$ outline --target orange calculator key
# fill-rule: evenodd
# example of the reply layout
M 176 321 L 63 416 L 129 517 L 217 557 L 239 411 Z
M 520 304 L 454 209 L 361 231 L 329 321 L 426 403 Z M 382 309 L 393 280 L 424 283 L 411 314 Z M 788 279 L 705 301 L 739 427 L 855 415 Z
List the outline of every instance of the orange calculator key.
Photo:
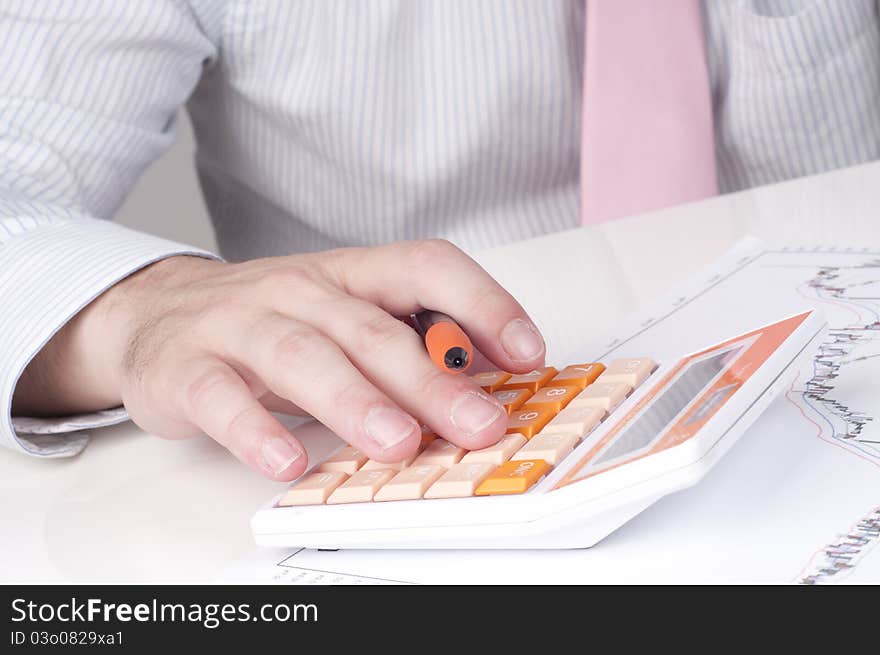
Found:
M 548 384 L 551 386 L 557 386 L 564 385 L 577 387 L 582 390 L 587 386 L 595 381 L 605 370 L 605 366 L 600 363 L 587 363 L 568 366 L 558 373 Z
M 421 424 L 421 429 L 422 433 L 421 444 L 422 447 L 426 446 L 438 438 L 436 434 L 425 424 Z
M 545 385 L 557 374 L 557 370 L 553 367 L 545 367 L 523 374 L 516 374 L 511 376 L 499 389 L 503 390 L 512 389 L 527 389 L 534 393 L 541 387 Z
M 501 403 L 509 415 L 514 411 L 518 409 L 532 396 L 532 392 L 526 389 L 497 390 L 493 394 Z
M 471 378 L 474 382 L 486 391 L 490 393 L 498 390 L 511 376 L 511 374 L 503 371 L 490 371 L 474 374 Z
M 576 396 L 580 393 L 581 389 L 573 386 L 545 386 L 538 390 L 527 402 L 523 407 L 523 410 L 531 408 L 551 410 L 554 414 L 559 412 Z
M 503 464 L 477 487 L 474 495 L 518 494 L 526 491 L 546 474 L 552 467 L 543 460 L 527 460 L 509 461 Z
M 516 433 L 522 434 L 526 439 L 530 439 L 542 429 L 553 417 L 555 412 L 551 410 L 538 408 L 537 409 L 523 408 L 516 411 L 509 417 L 508 422 L 507 434 Z

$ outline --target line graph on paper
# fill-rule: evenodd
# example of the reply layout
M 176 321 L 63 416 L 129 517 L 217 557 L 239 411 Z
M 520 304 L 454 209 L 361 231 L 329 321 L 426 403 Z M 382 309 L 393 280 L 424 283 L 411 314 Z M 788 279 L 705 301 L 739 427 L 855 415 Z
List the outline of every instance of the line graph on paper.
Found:
M 873 371 L 869 365 L 880 358 L 880 258 L 869 258 L 862 263 L 840 266 L 823 266 L 798 292 L 823 304 L 833 306 L 852 320 L 844 325 L 831 326 L 812 361 L 812 374 L 799 389 L 792 388 L 787 395 L 788 400 L 797 404 L 803 411 L 804 418 L 816 427 L 818 437 L 880 468 L 880 436 L 869 429 L 875 419 L 870 408 L 840 398 L 836 390 L 850 377 L 862 381 L 871 379 Z M 880 503 L 871 512 L 855 521 L 838 538 L 818 549 L 800 575 L 798 581 L 804 584 L 816 584 L 844 579 L 864 557 L 880 543 Z

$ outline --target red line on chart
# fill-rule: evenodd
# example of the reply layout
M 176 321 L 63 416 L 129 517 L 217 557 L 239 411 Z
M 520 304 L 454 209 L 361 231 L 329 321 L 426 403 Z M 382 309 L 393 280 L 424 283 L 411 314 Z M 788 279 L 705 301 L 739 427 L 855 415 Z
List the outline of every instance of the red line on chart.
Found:
M 846 452 L 856 455 L 862 459 L 880 468 L 880 462 L 861 453 L 845 447 L 835 439 L 829 439 L 823 436 L 823 430 L 821 425 L 809 417 L 804 411 L 800 404 L 791 398 L 791 394 L 794 393 L 794 386 L 800 376 L 798 373 L 798 377 L 793 382 L 785 396 L 786 400 L 794 406 L 806 421 L 812 424 L 817 430 L 817 437 L 821 440 Z
M 817 294 L 812 297 L 808 296 L 801 291 L 800 287 L 808 283 L 805 282 L 795 287 L 797 293 L 809 301 L 817 301 L 833 305 L 836 307 L 844 309 L 855 315 L 858 321 L 862 321 L 863 319 L 859 313 L 847 304 L 823 298 Z

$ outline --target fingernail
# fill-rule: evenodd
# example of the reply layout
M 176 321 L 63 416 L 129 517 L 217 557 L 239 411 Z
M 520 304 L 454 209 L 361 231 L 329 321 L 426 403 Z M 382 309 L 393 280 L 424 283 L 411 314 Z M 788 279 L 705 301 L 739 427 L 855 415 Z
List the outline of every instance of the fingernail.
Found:
M 275 475 L 279 475 L 289 468 L 294 462 L 302 456 L 303 452 L 302 450 L 293 446 L 286 439 L 275 437 L 264 441 L 261 446 L 261 453 L 264 460 L 268 466 Z
M 531 322 L 518 318 L 510 321 L 503 329 L 500 336 L 501 345 L 513 361 L 524 361 L 533 360 L 544 352 L 545 346 L 543 339 L 537 329 Z
M 451 422 L 467 436 L 474 436 L 493 424 L 504 411 L 496 404 L 474 392 L 465 392 L 453 405 L 451 415 Z
M 405 440 L 421 428 L 412 418 L 400 411 L 385 407 L 373 407 L 367 414 L 364 425 L 367 433 L 383 450 L 391 448 Z

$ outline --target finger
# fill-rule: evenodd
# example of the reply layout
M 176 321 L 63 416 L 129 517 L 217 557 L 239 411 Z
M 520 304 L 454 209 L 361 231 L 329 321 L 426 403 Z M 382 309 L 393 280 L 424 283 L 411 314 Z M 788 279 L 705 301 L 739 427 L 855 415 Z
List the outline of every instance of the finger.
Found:
M 342 287 L 352 295 L 371 301 L 394 315 L 413 313 L 425 308 L 446 313 L 459 323 L 479 349 L 497 366 L 509 371 L 525 372 L 543 365 L 546 348 L 542 336 L 521 305 L 472 259 L 451 243 L 440 239 L 414 242 L 400 242 L 377 248 L 352 249 L 329 259 L 327 265 Z
M 506 431 L 507 416 L 501 404 L 493 397 L 487 394 L 467 376 L 442 373 L 432 362 L 421 339 L 414 330 L 371 303 L 349 296 L 343 296 L 330 300 L 311 304 L 301 309 L 301 320 L 321 330 L 341 348 L 355 366 L 372 382 L 412 415 L 417 417 L 446 439 L 470 449 L 482 448 L 496 443 Z
M 304 410 L 288 400 L 280 397 L 270 391 L 262 395 L 259 399 L 260 403 L 270 411 L 284 414 L 292 416 L 309 416 L 308 412 Z
M 470 365 L 467 371 L 470 376 L 478 373 L 495 370 L 497 367 L 477 349 L 475 349 L 472 356 Z
M 307 453 L 295 437 L 260 404 L 242 378 L 224 362 L 208 357 L 190 363 L 182 369 L 188 372 L 188 379 L 184 379 L 183 411 L 191 422 L 228 449 L 239 459 L 274 479 L 287 481 L 297 477 L 307 468 Z
M 320 332 L 304 323 L 273 314 L 262 319 L 253 327 L 230 336 L 223 345 L 226 357 L 236 360 L 259 376 L 272 392 L 306 411 L 342 438 L 369 456 L 382 461 L 400 461 L 415 452 L 421 440 L 421 429 L 417 421 L 366 378 L 349 360 L 340 348 Z

